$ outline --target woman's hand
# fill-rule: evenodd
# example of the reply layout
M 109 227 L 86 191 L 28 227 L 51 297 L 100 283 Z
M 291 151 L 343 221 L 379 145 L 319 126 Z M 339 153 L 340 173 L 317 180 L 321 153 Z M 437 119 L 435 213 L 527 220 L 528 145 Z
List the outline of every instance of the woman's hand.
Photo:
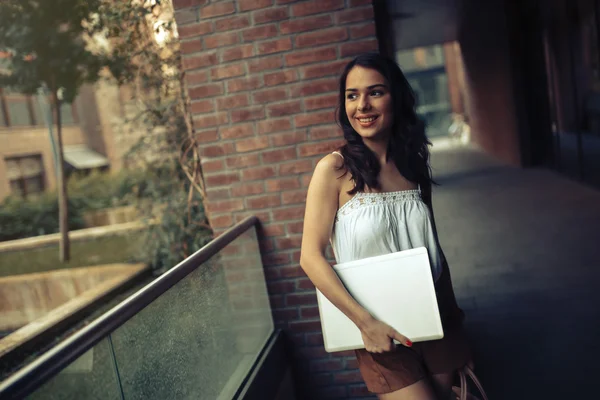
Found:
M 366 350 L 372 353 L 380 353 L 393 351 L 395 347 L 393 340 L 400 342 L 403 346 L 412 347 L 412 342 L 390 326 L 372 317 L 368 322 L 363 325 L 361 329 L 362 338 L 365 345 Z

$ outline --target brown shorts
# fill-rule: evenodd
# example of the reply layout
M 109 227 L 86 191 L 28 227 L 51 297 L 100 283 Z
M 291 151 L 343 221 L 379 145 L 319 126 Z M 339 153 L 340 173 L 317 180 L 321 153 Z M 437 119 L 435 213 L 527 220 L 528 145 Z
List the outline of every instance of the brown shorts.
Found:
M 436 283 L 437 298 L 444 329 L 444 338 L 438 340 L 414 343 L 410 349 L 399 344 L 393 352 L 383 353 L 370 353 L 363 349 L 355 351 L 360 371 L 369 391 L 377 394 L 390 393 L 411 385 L 433 374 L 450 373 L 463 366 L 470 360 L 471 354 L 466 336 L 462 328 L 463 313 L 456 304 L 447 265 L 445 263 L 442 275 Z

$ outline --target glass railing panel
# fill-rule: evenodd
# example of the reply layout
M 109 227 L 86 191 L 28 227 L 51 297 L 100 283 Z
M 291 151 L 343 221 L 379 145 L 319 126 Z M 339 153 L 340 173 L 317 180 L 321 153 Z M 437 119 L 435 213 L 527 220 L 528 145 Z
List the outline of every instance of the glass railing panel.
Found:
M 74 399 L 99 400 L 121 400 L 122 398 L 109 340 L 105 338 L 70 364 L 59 373 L 27 397 L 27 399 L 38 400 L 70 400 Z
M 212 399 L 225 398 L 239 387 L 273 331 L 273 325 L 259 249 L 255 229 L 251 228 L 137 314 L 114 332 L 112 338 L 123 389 L 124 398 L 129 400 L 140 399 Z

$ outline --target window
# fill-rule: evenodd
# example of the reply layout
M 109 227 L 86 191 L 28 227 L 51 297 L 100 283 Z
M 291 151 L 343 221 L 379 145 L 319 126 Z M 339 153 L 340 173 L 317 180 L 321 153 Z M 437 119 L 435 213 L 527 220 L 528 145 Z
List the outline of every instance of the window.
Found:
M 6 89 L 0 89 L 0 104 L 4 106 L 0 108 L 0 126 L 13 126 L 17 127 L 28 126 L 46 126 L 46 119 L 38 96 L 27 96 L 17 93 L 10 92 Z M 61 110 L 62 124 L 67 126 L 77 124 L 78 120 L 74 104 L 61 104 Z
M 7 175 L 12 193 L 25 197 L 39 193 L 44 192 L 44 169 L 41 154 L 28 156 L 6 158 Z

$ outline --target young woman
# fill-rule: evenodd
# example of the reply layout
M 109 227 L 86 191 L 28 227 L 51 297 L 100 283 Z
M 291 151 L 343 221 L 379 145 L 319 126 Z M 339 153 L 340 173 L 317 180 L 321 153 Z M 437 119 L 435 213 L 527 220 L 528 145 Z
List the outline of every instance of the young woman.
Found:
M 433 216 L 431 193 L 432 180 L 429 165 L 428 141 L 422 124 L 416 115 L 414 95 L 405 77 L 396 63 L 378 54 L 366 54 L 357 57 L 347 65 L 340 79 L 338 121 L 343 130 L 346 143 L 339 151 L 328 155 L 318 162 L 308 189 L 300 263 L 305 272 L 318 289 L 356 324 L 361 331 L 365 348 L 356 351 L 359 367 L 368 389 L 384 400 L 416 399 L 420 400 L 452 398 L 451 389 L 454 371 L 469 362 L 470 354 L 461 326 L 463 315 L 456 303 L 447 263 L 438 241 Z M 424 246 L 428 249 L 445 336 L 440 340 L 415 343 L 383 322 L 376 320 L 349 295 L 326 259 L 325 252 L 330 242 L 338 263 Z M 403 344 L 396 347 L 393 338 Z

